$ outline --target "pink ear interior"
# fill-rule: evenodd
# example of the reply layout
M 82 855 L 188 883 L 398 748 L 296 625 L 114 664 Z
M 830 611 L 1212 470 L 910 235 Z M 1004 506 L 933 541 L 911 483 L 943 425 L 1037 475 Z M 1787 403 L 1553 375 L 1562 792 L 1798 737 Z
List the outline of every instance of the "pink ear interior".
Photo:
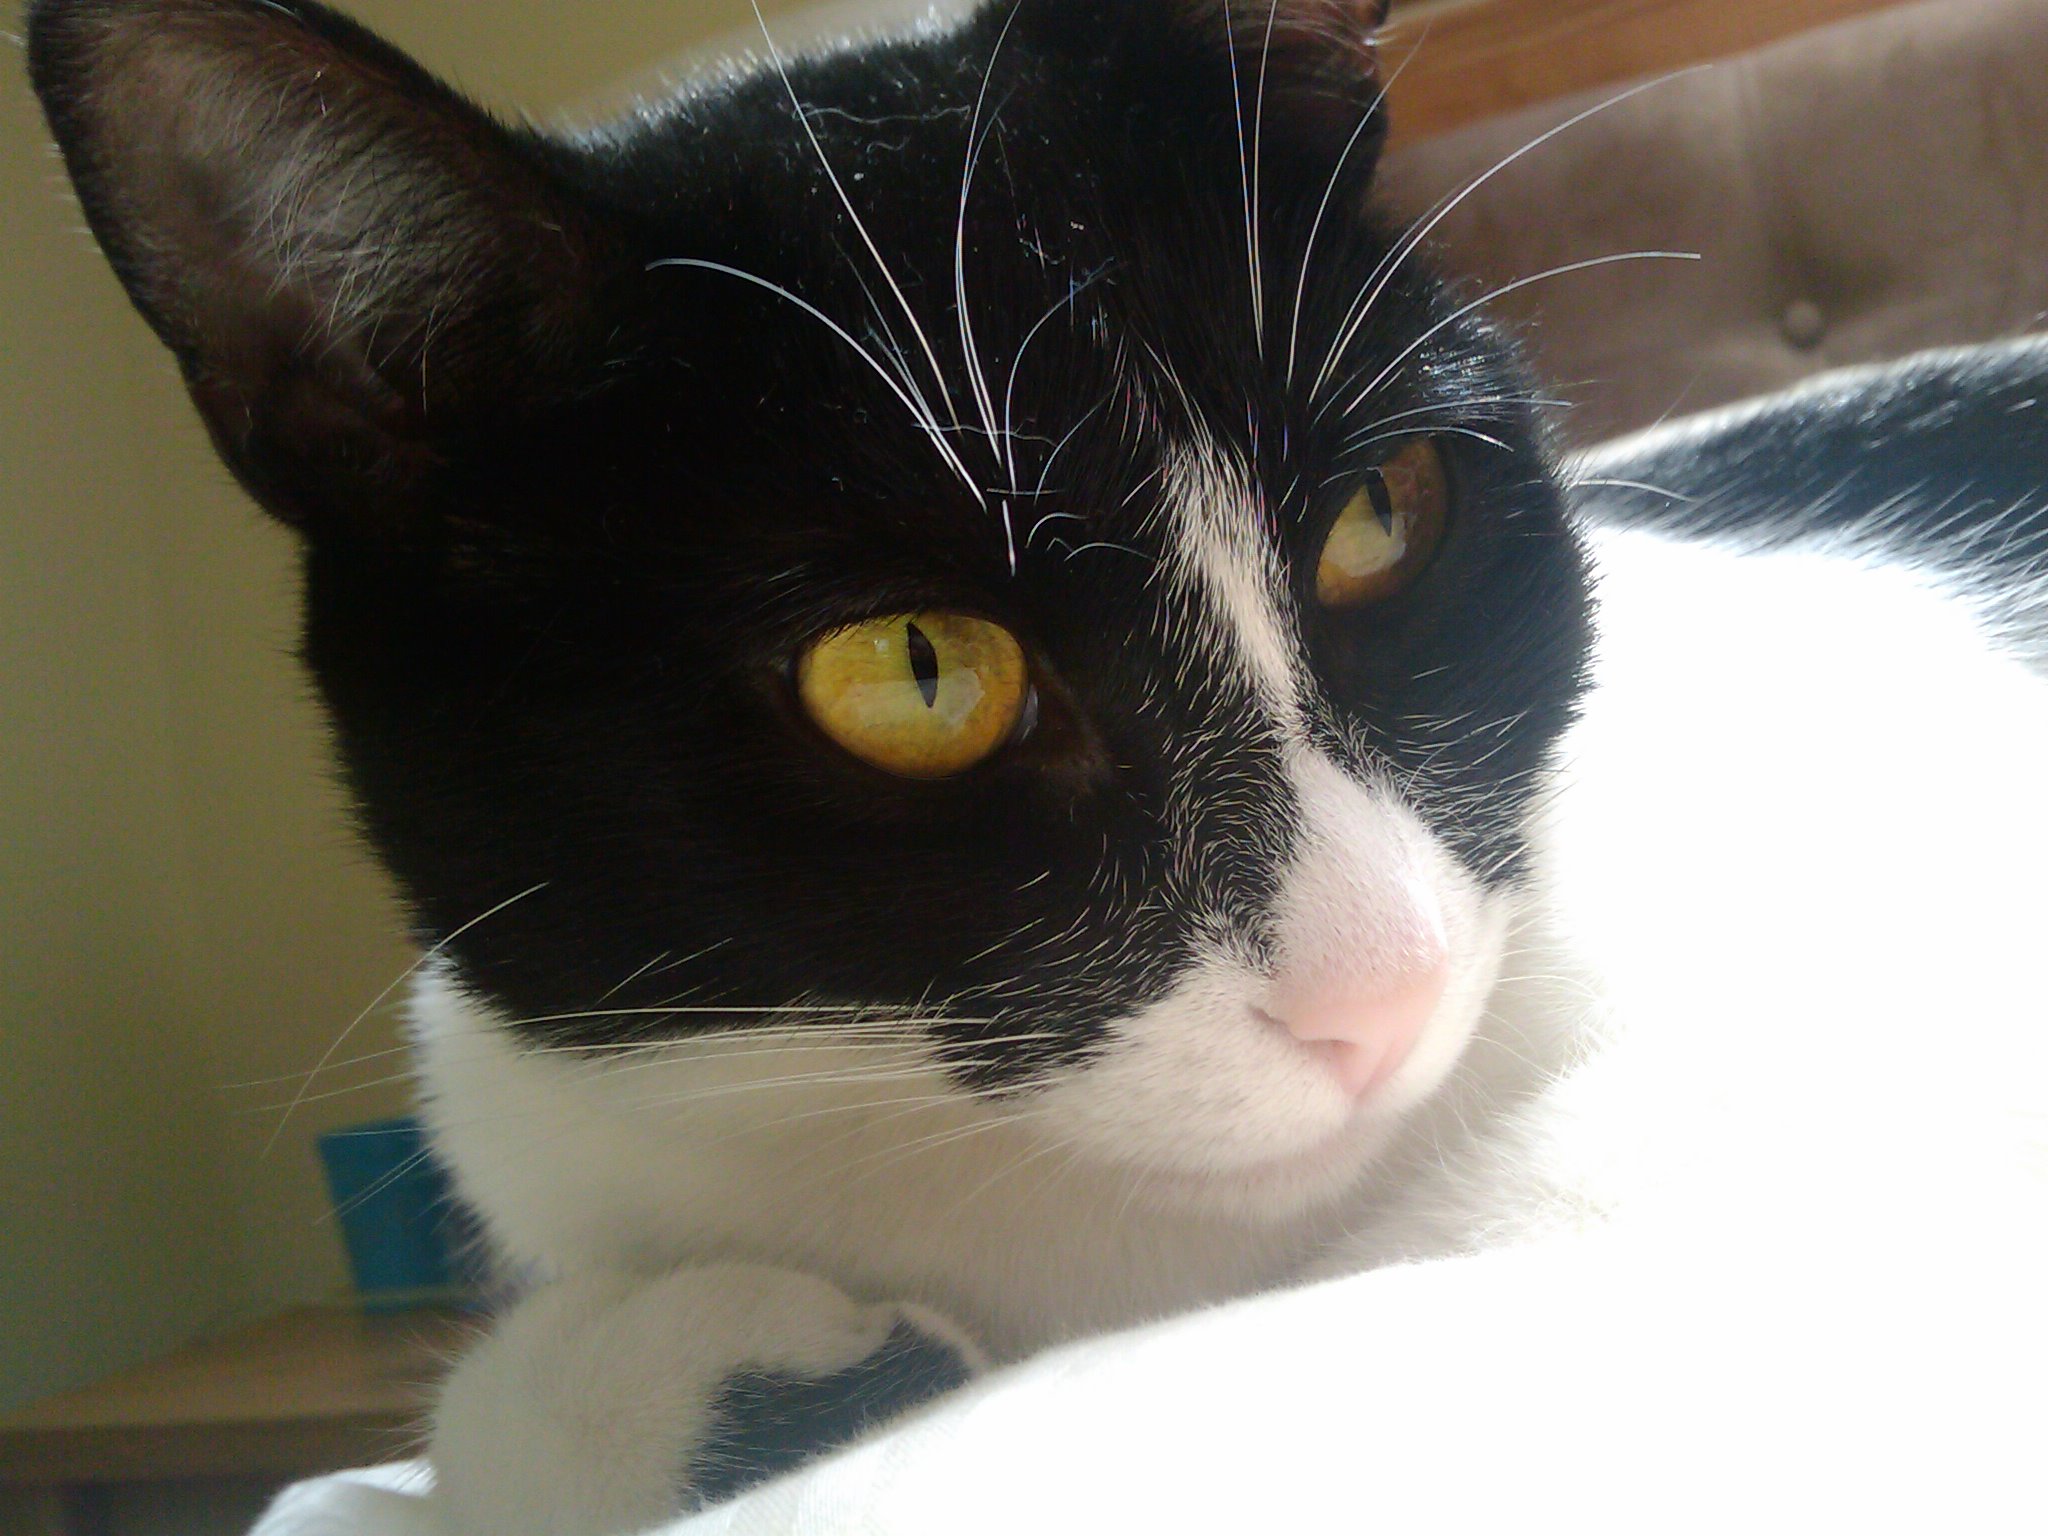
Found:
M 75 6 L 59 40 L 66 106 L 59 127 L 95 225 L 140 304 L 173 344 L 201 353 L 237 348 L 236 328 L 295 309 L 313 330 L 293 343 L 398 354 L 429 323 L 455 322 L 494 285 L 510 282 L 539 297 L 558 290 L 568 274 L 512 270 L 559 254 L 562 244 L 511 239 L 523 216 L 546 206 L 545 192 L 490 120 L 366 34 L 330 31 L 279 6 L 150 0 L 144 4 Z
M 31 69 L 93 228 L 136 304 L 181 361 L 196 401 L 229 461 L 271 509 L 299 522 L 305 500 L 349 495 L 355 467 L 373 465 L 378 494 L 408 477 L 409 443 L 429 423 L 516 387 L 584 291 L 585 226 L 497 124 L 388 45 L 334 12 L 301 0 L 70 0 L 42 5 L 31 15 Z M 560 238 L 531 240 L 536 223 Z

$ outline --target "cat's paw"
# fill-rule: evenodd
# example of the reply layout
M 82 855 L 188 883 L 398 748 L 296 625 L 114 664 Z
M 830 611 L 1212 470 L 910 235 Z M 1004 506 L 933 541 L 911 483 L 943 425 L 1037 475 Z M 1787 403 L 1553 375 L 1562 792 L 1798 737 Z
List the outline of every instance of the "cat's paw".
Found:
M 728 1265 L 686 1269 L 652 1281 L 608 1275 L 571 1277 L 537 1292 L 507 1314 L 455 1370 L 443 1391 L 432 1448 L 444 1523 L 459 1536 L 602 1536 L 635 1530 L 724 1497 L 968 1380 L 986 1364 L 977 1346 L 948 1321 L 915 1304 L 860 1304 L 823 1280 L 772 1267 Z

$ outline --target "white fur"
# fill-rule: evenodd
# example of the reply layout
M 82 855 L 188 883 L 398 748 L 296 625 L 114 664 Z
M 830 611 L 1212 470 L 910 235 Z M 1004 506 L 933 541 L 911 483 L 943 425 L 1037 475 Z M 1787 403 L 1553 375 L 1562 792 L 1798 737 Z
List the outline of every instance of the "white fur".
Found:
M 1114 1218 L 1127 1224 L 1136 1204 L 1222 1214 L 1273 1225 L 1297 1220 L 1356 1182 L 1359 1168 L 1396 1133 L 1404 1115 L 1442 1083 L 1479 1022 L 1508 918 L 1503 902 L 1489 899 L 1441 853 L 1412 812 L 1349 777 L 1325 756 L 1304 748 L 1291 753 L 1290 774 L 1299 802 L 1299 826 L 1276 906 L 1282 953 L 1279 976 L 1269 980 L 1219 946 L 1167 998 L 1120 1022 L 1114 1050 L 1089 1070 L 1053 1084 L 1041 1097 L 1047 1125 L 1070 1140 L 1080 1157 L 1132 1179 L 1135 1195 Z M 1434 890 L 1453 959 L 1453 981 L 1422 1040 L 1386 1088 L 1361 1107 L 1296 1040 L 1256 1012 L 1295 978 L 1348 971 L 1397 976 L 1404 971 L 1411 881 Z
M 921 1309 L 858 1304 L 821 1280 L 784 1270 L 740 1265 L 704 1265 L 652 1279 L 604 1272 L 577 1273 L 543 1289 L 466 1356 L 442 1392 L 437 1494 L 459 1529 L 513 1536 L 569 1531 L 642 1529 L 676 1512 L 676 1484 L 688 1464 L 683 1451 L 703 1439 L 724 1379 L 738 1370 L 784 1370 L 823 1376 L 852 1367 L 876 1351 L 902 1321 L 941 1337 L 978 1363 L 978 1351 L 941 1320 Z M 488 1422 L 494 1433 L 468 1437 L 468 1425 Z
M 747 1091 L 744 1081 L 860 1065 L 847 1047 L 740 1056 L 689 1044 L 608 1064 L 519 1051 L 447 973 L 428 978 L 415 1003 L 436 1141 L 515 1252 L 557 1278 L 743 1259 L 823 1276 L 854 1296 L 938 1307 L 1004 1357 L 1289 1280 L 1548 1238 L 1485 1305 L 1530 1331 L 1456 1328 L 1466 1282 L 1419 1271 L 1358 1327 L 1417 1331 L 1388 1378 L 1424 1392 L 1429 1368 L 1505 1376 L 1505 1401 L 1552 1369 L 1641 1393 L 1658 1355 L 1641 1341 L 1676 1329 L 1669 1356 L 1717 1392 L 1778 1360 L 1799 1394 L 1853 1381 L 1859 1415 L 1907 1387 L 1855 1357 L 1887 1317 L 1929 1359 L 1923 1320 L 1946 1309 L 2007 1308 L 1988 1329 L 2035 1369 L 2048 1364 L 2039 1325 L 2013 1298 L 2048 1294 L 2043 1212 L 2048 1174 L 2048 1012 L 2037 977 L 2048 853 L 2048 690 L 2019 664 L 1992 653 L 1971 617 L 1906 575 L 1806 555 L 1752 559 L 1625 534 L 1601 541 L 1598 682 L 1540 827 L 1536 889 L 1519 914 L 1468 886 L 1395 798 L 1300 750 L 1293 767 L 1305 810 L 1286 889 L 1283 945 L 1311 951 L 1372 927 L 1390 862 L 1423 870 L 1444 904 L 1457 982 L 1386 1102 L 1353 1116 L 1297 1053 L 1249 1014 L 1257 980 L 1219 950 L 1164 1001 L 1124 1022 L 1100 1063 L 1016 1104 L 947 1097 L 939 1075 Z M 649 1345 L 652 1358 L 735 1355 L 716 1333 Z M 1530 1296 L 1569 1324 L 1569 1359 L 1529 1321 Z M 443 1434 L 455 1457 L 498 1431 L 482 1421 Z M 600 1403 L 610 1384 L 549 1385 Z M 1279 696 L 1268 662 L 1257 663 L 1262 698 Z M 1345 1400 L 1366 1422 L 1383 1398 Z
M 1167 474 L 1165 505 L 1176 524 L 1168 543 L 1177 600 L 1175 612 L 1190 619 L 1204 649 L 1221 671 L 1236 675 L 1276 731 L 1292 742 L 1302 739 L 1305 666 L 1295 628 L 1289 621 L 1285 574 L 1265 524 L 1264 504 L 1246 474 L 1209 444 L 1175 457 Z

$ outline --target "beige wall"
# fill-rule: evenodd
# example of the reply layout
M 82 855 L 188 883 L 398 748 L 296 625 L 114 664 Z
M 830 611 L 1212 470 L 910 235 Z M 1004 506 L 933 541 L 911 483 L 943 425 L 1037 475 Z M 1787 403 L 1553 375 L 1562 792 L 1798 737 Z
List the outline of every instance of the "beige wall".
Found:
M 265 1156 L 295 1082 L 411 958 L 386 884 L 354 848 L 306 686 L 291 659 L 295 578 L 291 540 L 247 505 L 212 459 L 173 372 L 84 236 L 12 52 L 0 55 L 0 660 L 0 1405 L 83 1379 L 235 1318 L 342 1289 L 339 1241 L 327 1222 L 310 1141 L 315 1131 L 403 1104 L 390 1016 L 367 1018 L 334 1053 L 354 1066 L 324 1075 Z M 357 0 L 350 8 L 493 105 L 548 113 L 698 42 L 753 23 L 743 0 Z

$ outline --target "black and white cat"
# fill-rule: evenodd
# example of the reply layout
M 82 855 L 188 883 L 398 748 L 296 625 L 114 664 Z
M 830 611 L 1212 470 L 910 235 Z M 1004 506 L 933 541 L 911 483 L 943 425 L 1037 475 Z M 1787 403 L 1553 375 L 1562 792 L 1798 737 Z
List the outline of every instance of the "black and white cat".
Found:
M 732 72 L 576 138 L 496 125 L 359 27 L 306 0 L 34 0 L 31 68 L 93 227 L 243 484 L 306 538 L 306 643 L 366 825 L 431 946 L 413 1006 L 433 1137 L 505 1258 L 538 1282 L 452 1376 L 433 1443 L 442 1520 L 465 1536 L 628 1531 L 696 1506 L 998 1362 L 1306 1278 L 1359 1272 L 1356 1334 L 1330 1337 L 1330 1370 L 1371 1363 L 1355 1404 L 1382 1488 L 1497 1457 L 1401 1410 L 1462 1381 L 1474 1406 L 1543 1401 L 1560 1337 L 1583 1400 L 1681 1425 L 1727 1421 L 1705 1378 L 1725 1368 L 1766 1399 L 1875 1404 L 1947 1479 L 1946 1432 L 1984 1449 L 2004 1426 L 1965 1334 L 2038 1371 L 2048 1033 L 2035 972 L 2048 853 L 2048 696 L 2023 659 L 2048 571 L 2048 352 L 2035 345 L 1824 390 L 1610 451 L 1567 503 L 1533 386 L 1506 342 L 1367 201 L 1382 130 L 1372 0 L 1010 0 L 892 41 Z

